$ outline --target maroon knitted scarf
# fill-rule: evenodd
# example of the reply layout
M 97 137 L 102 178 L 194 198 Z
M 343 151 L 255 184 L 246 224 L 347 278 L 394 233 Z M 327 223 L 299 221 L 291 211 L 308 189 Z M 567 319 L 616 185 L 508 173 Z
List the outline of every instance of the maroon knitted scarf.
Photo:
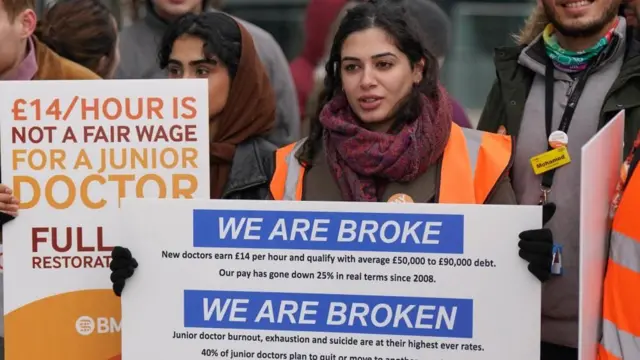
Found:
M 444 89 L 440 88 L 440 95 L 438 101 L 429 99 L 425 96 L 421 97 L 422 112 L 417 120 L 405 125 L 399 132 L 393 134 L 374 132 L 362 127 L 351 110 L 345 96 L 340 94 L 324 107 L 320 115 L 320 121 L 325 128 L 323 136 L 325 151 L 328 163 L 345 201 L 363 201 L 376 202 L 387 182 L 410 182 L 423 173 L 442 156 L 449 136 L 452 122 L 450 102 Z

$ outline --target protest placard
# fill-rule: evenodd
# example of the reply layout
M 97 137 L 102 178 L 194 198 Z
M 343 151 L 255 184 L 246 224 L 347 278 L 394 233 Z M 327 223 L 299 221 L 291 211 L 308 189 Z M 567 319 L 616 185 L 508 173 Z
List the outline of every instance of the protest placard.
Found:
M 271 202 L 142 200 L 126 199 L 121 209 L 127 245 L 141 264 L 123 291 L 123 358 L 128 359 L 170 359 L 193 360 L 204 358 L 298 360 L 388 360 L 393 359 L 490 360 L 501 359 L 540 360 L 540 282 L 528 272 L 526 262 L 518 257 L 518 232 L 541 226 L 540 207 L 364 203 Z M 154 218 L 142 215 L 153 210 Z
M 625 112 L 621 111 L 595 136 L 581 148 L 582 158 L 589 161 L 582 161 L 581 168 L 580 211 L 580 267 L 579 290 L 579 360 L 596 360 L 598 346 L 601 336 L 603 285 L 608 254 L 608 239 L 610 234 L 611 224 L 609 218 L 611 206 L 617 182 L 620 178 L 620 171 L 623 158 L 623 148 Z
M 3 227 L 4 251 L 4 301 L 6 358 L 14 360 L 103 360 L 120 358 L 120 300 L 112 292 L 109 277 L 110 252 L 120 241 L 117 212 L 120 200 L 126 197 L 209 198 L 208 106 L 206 80 L 129 80 L 124 81 L 71 81 L 15 82 L 0 88 L 0 121 L 2 182 L 10 187 L 21 201 L 19 216 Z

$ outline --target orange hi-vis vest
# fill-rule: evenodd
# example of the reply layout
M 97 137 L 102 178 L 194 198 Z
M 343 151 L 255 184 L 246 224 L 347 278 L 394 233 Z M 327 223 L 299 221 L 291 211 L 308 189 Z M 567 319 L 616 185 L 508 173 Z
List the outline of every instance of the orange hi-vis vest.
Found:
M 626 185 L 613 219 L 608 262 L 603 289 L 603 311 L 602 336 L 598 353 L 598 360 L 635 360 L 640 359 L 640 224 L 638 220 L 638 209 L 640 209 L 640 173 L 631 176 Z
M 509 169 L 511 165 L 513 152 L 513 142 L 510 136 L 496 134 L 470 129 L 462 128 L 456 124 L 452 124 L 451 132 L 443 155 L 439 189 L 439 203 L 470 204 L 482 204 L 486 201 L 498 182 Z M 275 200 L 302 201 L 305 169 L 298 161 L 295 155 L 307 139 L 302 139 L 294 143 L 277 150 L 275 171 L 270 186 L 271 194 Z

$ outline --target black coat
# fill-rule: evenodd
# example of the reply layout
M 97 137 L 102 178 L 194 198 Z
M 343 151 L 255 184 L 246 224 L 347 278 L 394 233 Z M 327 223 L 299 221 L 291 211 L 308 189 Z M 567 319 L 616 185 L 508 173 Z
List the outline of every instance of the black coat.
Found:
M 270 181 L 275 169 L 275 156 L 276 146 L 264 139 L 260 138 L 252 138 L 238 145 L 235 152 L 229 176 L 222 195 L 222 199 L 249 200 L 264 200 L 270 198 Z

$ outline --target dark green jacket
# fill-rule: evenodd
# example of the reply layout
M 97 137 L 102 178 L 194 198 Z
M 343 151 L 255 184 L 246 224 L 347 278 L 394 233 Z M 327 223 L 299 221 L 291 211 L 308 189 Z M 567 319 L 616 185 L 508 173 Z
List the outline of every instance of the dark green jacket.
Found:
M 494 57 L 497 78 L 489 94 L 477 128 L 489 132 L 497 132 L 500 126 L 504 126 L 509 135 L 518 135 L 527 98 L 535 75 L 533 71 L 518 64 L 518 57 L 525 46 L 497 48 Z M 628 153 L 640 129 L 640 43 L 631 37 L 627 37 L 627 48 L 625 56 L 625 61 L 618 76 L 606 96 L 600 115 L 599 129 L 601 128 L 621 110 L 625 109 L 625 139 L 624 154 Z

